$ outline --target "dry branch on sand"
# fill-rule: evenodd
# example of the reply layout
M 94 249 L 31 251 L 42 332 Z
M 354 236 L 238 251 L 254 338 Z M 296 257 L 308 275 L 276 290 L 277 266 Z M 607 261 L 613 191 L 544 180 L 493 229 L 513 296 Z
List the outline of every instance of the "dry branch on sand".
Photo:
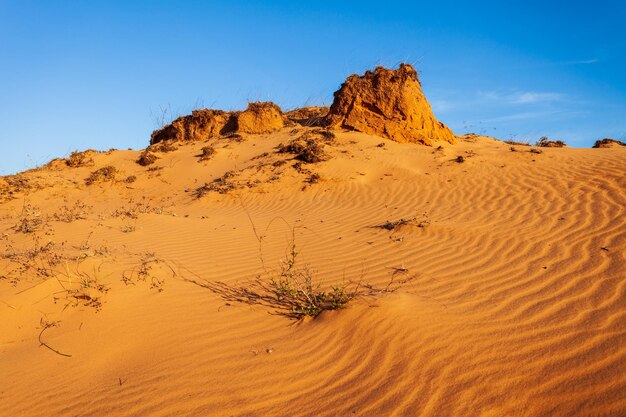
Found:
M 387 221 L 379 225 L 371 226 L 371 228 L 377 228 L 392 231 L 400 228 L 404 226 L 411 225 L 422 228 L 428 227 L 430 225 L 430 221 L 425 217 L 420 221 L 416 216 L 409 218 L 402 218 L 398 220 L 392 221 L 387 220 Z

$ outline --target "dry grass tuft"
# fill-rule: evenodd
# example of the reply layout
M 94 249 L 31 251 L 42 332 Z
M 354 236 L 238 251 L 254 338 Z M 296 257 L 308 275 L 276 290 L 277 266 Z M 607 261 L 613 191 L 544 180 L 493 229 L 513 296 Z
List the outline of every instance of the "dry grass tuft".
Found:
M 111 166 L 106 166 L 91 173 L 89 177 L 85 179 L 86 185 L 92 185 L 96 183 L 105 182 L 111 182 L 115 181 L 118 171 L 115 167 Z
M 178 147 L 174 145 L 175 141 L 169 140 L 165 140 L 149 146 L 149 147 L 145 149 L 152 152 L 156 152 L 167 153 L 172 152 L 178 150 Z

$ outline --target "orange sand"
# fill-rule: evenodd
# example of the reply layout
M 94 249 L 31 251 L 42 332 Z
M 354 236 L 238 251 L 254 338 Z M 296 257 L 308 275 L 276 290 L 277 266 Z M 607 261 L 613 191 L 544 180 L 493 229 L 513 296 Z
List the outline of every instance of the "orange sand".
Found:
M 287 165 L 276 181 L 269 181 L 273 167 L 247 168 L 274 157 L 273 148 L 293 137 L 291 126 L 274 133 L 248 136 L 244 141 L 213 139 L 216 155 L 208 162 L 197 162 L 205 141 L 182 144 L 145 168 L 135 162 L 140 152 L 118 151 L 94 154 L 94 166 L 37 169 L 21 175 L 33 185 L 0 205 L 0 416 L 626 416 L 626 147 L 606 149 L 549 148 L 538 154 L 485 137 L 462 137 L 442 149 L 394 142 L 356 132 L 338 132 L 335 144 L 326 147 L 330 160 L 304 166 L 322 177 L 318 183 L 306 184 L 303 176 Z M 226 301 L 200 284 L 210 280 L 243 285 L 266 267 L 276 269 L 288 246 L 293 226 L 302 264 L 307 263 L 323 286 L 354 279 L 384 287 L 397 267 L 413 279 L 393 294 L 356 300 L 348 308 L 296 323 L 263 307 Z M 197 200 L 192 191 L 229 171 L 243 171 L 242 180 L 261 180 L 253 189 L 242 186 L 226 194 L 210 193 Z M 83 183 L 90 173 L 109 164 L 119 169 L 118 182 Z M 370 227 L 414 215 L 428 227 L 405 226 L 392 231 Z M 54 242 L 40 254 L 20 258 L 29 269 L 17 272 L 16 255 Z M 141 280 L 136 274 L 142 258 L 160 259 Z M 36 220 L 33 232 L 21 233 L 14 228 L 24 220 Z M 58 325 L 44 330 L 41 340 L 64 357 L 39 344 L 42 320 Z M 60 221 L 63 206 L 75 209 L 68 222 Z M 81 285 L 79 274 L 94 280 Z M 251 224 L 262 237 L 260 246 Z M 136 182 L 122 182 L 133 174 Z M 453 161 L 461 154 L 466 162 Z

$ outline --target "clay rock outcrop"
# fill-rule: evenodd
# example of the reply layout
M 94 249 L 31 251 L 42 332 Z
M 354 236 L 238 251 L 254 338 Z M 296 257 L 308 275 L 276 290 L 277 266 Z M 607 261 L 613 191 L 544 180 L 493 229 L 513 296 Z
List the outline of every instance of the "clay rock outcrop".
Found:
M 407 142 L 431 145 L 438 141 L 454 143 L 455 138 L 451 130 L 443 124 L 437 121 L 428 102 L 423 94 L 415 69 L 410 65 L 402 63 L 397 70 L 390 70 L 379 66 L 373 71 L 367 71 L 363 76 L 351 75 L 334 94 L 334 100 L 329 112 L 325 119 L 325 124 L 332 128 L 344 128 L 387 138 L 399 142 Z
M 189 141 L 204 140 L 213 137 L 235 133 L 245 133 L 252 134 L 272 132 L 283 127 L 283 117 L 281 109 L 276 104 L 269 102 L 255 102 L 249 104 L 245 111 L 232 112 L 205 109 L 193 111 L 191 115 L 182 116 L 176 119 L 171 123 L 153 132 L 150 141 L 151 145 L 167 140 L 180 141 Z
M 202 140 L 221 134 L 231 118 L 232 114 L 224 111 L 203 109 L 204 110 L 194 110 L 191 115 L 182 116 L 176 119 L 170 124 L 163 127 L 153 132 L 151 136 L 150 144 L 158 143 L 167 140 L 183 141 Z
M 282 112 L 279 106 L 271 102 L 254 102 L 249 104 L 248 108 L 237 116 L 236 126 L 236 132 L 253 134 L 264 133 L 268 133 L 280 129 L 284 126 Z

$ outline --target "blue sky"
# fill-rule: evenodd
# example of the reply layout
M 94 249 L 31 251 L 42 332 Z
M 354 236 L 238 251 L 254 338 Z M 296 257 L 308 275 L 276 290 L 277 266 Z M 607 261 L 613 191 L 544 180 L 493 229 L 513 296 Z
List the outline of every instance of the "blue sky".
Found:
M 241 109 L 248 101 L 272 100 L 285 109 L 306 105 L 331 104 L 332 94 L 347 76 L 380 65 L 394 67 L 401 62 L 413 63 L 420 72 L 423 88 L 438 118 L 458 133 L 473 132 L 484 133 L 504 139 L 536 139 L 543 135 L 564 140 L 572 146 L 586 147 L 602 137 L 624 138 L 626 134 L 626 7 L 620 1 L 518 2 L 469 2 L 272 1 L 54 1 L 0 0 L 0 174 L 8 174 L 38 165 L 76 149 L 144 148 L 164 109 L 169 117 L 189 113 L 194 107 Z

